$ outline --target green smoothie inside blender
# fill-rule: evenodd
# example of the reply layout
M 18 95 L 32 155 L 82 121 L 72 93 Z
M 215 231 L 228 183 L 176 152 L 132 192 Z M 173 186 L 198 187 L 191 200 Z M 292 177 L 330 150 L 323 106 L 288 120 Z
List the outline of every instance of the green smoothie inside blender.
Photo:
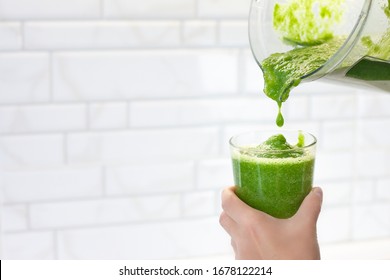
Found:
M 284 4 L 275 4 L 273 18 L 273 27 L 280 34 L 281 38 L 286 44 L 293 45 L 293 49 L 283 53 L 274 53 L 261 62 L 265 85 L 264 90 L 266 95 L 276 101 L 279 107 L 279 112 L 276 122 L 278 126 L 283 126 L 284 120 L 281 111 L 282 103 L 286 101 L 292 88 L 300 84 L 302 79 L 319 70 L 340 48 L 346 42 L 347 36 L 334 35 L 333 28 L 342 18 L 344 0 L 291 0 Z M 386 31 L 376 42 L 369 36 L 362 37 L 360 45 L 364 48 L 365 56 L 353 60 L 355 64 L 341 63 L 335 73 L 342 72 L 344 76 L 354 79 L 369 81 L 390 81 L 390 26 Z M 390 0 L 389 0 L 387 6 L 382 7 L 390 22 Z

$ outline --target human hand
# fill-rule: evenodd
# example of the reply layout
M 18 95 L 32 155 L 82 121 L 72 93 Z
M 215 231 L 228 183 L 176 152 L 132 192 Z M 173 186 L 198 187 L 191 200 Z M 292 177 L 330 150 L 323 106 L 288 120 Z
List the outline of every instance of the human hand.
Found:
M 297 213 L 292 217 L 288 219 L 277 219 L 265 213 L 250 207 L 238 198 L 234 191 L 236 187 L 231 187 L 223 190 L 222 195 L 222 205 L 223 211 L 220 216 L 220 223 L 222 226 L 231 237 L 231 243 L 234 250 L 236 259 L 297 259 L 301 260 L 306 259 L 320 259 L 320 252 L 317 237 L 317 232 L 316 225 L 321 208 L 322 202 L 322 191 L 319 187 L 314 188 L 306 197 L 302 203 Z

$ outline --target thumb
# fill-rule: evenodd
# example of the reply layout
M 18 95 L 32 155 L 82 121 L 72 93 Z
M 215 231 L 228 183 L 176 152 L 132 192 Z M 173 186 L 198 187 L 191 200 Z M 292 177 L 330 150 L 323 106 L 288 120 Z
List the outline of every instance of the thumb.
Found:
M 295 218 L 301 221 L 305 221 L 307 222 L 316 224 L 321 209 L 323 197 L 323 193 L 321 188 L 317 187 L 316 187 L 311 190 L 311 191 L 305 198 L 302 203 L 297 213 L 294 217 Z

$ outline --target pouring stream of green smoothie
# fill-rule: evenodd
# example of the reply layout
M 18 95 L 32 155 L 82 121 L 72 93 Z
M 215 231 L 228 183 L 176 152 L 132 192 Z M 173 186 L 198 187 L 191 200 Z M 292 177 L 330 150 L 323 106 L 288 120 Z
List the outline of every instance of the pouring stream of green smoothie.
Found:
M 286 101 L 292 88 L 298 86 L 302 78 L 321 67 L 340 47 L 345 40 L 342 38 L 336 38 L 319 45 L 306 47 L 299 47 L 285 53 L 276 53 L 271 55 L 262 62 L 262 67 L 265 84 L 264 91 L 266 95 L 277 102 L 279 109 L 277 120 L 277 126 L 283 126 L 283 119 L 281 111 L 282 103 Z
M 276 4 L 274 8 L 273 20 L 274 28 L 282 37 L 283 41 L 293 45 L 294 49 L 284 53 L 275 53 L 263 60 L 261 64 L 264 80 L 264 93 L 278 103 L 278 113 L 276 122 L 279 127 L 283 126 L 284 120 L 282 113 L 282 103 L 287 100 L 292 89 L 300 84 L 302 78 L 310 75 L 319 69 L 338 51 L 345 41 L 347 37 L 339 36 L 335 37 L 333 33 L 334 26 L 339 23 L 343 15 L 344 0 L 291 0 L 284 4 Z M 364 80 L 389 79 L 389 65 L 384 63 L 390 59 L 390 27 L 379 41 L 375 43 L 367 36 L 362 38 L 361 42 L 367 49 L 367 55 L 383 60 L 383 64 L 374 60 L 363 61 L 349 72 L 350 77 Z M 390 0 L 388 0 L 388 6 L 382 8 L 390 20 Z M 371 67 L 373 71 L 363 71 Z
M 278 105 L 278 114 L 276 122 L 279 127 L 283 126 L 284 120 L 281 110 L 282 103 L 286 101 L 292 88 L 298 86 L 302 77 L 314 71 L 323 65 L 337 50 L 342 45 L 342 40 L 333 40 L 333 26 L 339 22 L 342 16 L 342 11 L 341 6 L 344 0 L 324 0 L 319 2 L 318 0 L 290 0 L 287 4 L 275 4 L 273 16 L 273 25 L 275 29 L 282 36 L 284 41 L 297 47 L 289 52 L 272 54 L 261 63 L 264 76 L 265 86 L 264 91 L 266 95 L 276 101 Z

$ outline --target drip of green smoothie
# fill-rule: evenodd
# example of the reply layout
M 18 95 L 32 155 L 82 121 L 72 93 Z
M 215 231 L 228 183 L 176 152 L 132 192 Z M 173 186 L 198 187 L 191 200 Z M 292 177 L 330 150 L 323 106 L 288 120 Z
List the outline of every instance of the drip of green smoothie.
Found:
M 284 118 L 282 114 L 281 109 L 282 103 L 280 102 L 278 102 L 278 114 L 276 120 L 276 122 L 277 126 L 282 127 L 284 124 Z

